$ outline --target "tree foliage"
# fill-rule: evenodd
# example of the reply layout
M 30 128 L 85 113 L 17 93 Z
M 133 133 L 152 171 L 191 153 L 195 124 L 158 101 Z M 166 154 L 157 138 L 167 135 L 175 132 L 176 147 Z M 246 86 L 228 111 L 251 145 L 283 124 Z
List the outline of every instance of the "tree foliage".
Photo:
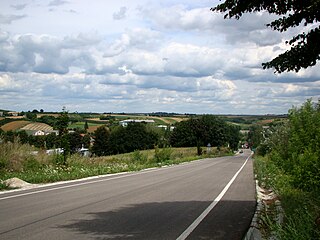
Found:
M 67 130 L 70 119 L 68 113 L 65 109 L 64 107 L 63 110 L 57 118 L 56 125 L 55 127 L 59 130 L 59 135 L 61 136 L 67 133 L 68 129 Z
M 212 11 L 222 12 L 226 12 L 225 18 L 234 18 L 238 19 L 245 13 L 266 11 L 272 14 L 279 15 L 279 18 L 266 25 L 276 31 L 282 32 L 287 31 L 289 28 L 296 27 L 302 24 L 305 26 L 309 25 L 310 27 L 307 33 L 303 32 L 295 36 L 285 43 L 290 44 L 291 48 L 270 61 L 262 64 L 263 68 L 274 68 L 276 72 L 281 73 L 287 71 L 295 71 L 297 72 L 303 68 L 307 68 L 310 66 L 314 66 L 320 58 L 320 29 L 319 25 L 313 24 L 320 21 L 320 0 L 275 0 L 271 1 L 267 0 L 225 0 L 224 3 L 218 5 L 218 6 L 211 8 Z
M 320 112 L 320 101 L 316 104 L 312 103 L 311 100 L 307 100 L 300 108 L 293 108 L 289 111 L 288 122 L 279 125 L 272 129 L 272 134 L 269 138 L 265 138 L 261 145 L 265 145 L 268 149 L 270 160 L 274 162 L 280 169 L 290 176 L 294 185 L 298 188 L 308 191 L 320 192 Z
M 170 144 L 175 147 L 183 147 L 202 146 L 206 146 L 209 142 L 212 146 L 216 146 L 218 147 L 229 144 L 232 149 L 237 149 L 240 138 L 239 130 L 240 130 L 238 126 L 228 124 L 220 118 L 210 115 L 205 115 L 199 118 L 192 118 L 189 120 L 180 122 L 176 124 L 176 127 L 172 133 L 170 139 Z
M 152 131 L 147 129 L 146 124 L 142 123 L 129 123 L 127 127 L 119 126 L 112 131 L 110 137 L 109 154 L 116 154 L 121 153 L 132 152 L 136 150 L 144 150 L 153 148 L 157 144 L 158 140 L 158 135 Z
M 97 128 L 97 129 L 94 133 L 95 140 L 94 144 L 92 148 L 92 152 L 98 156 L 103 156 L 108 154 L 108 146 L 110 134 L 109 130 L 104 126 L 101 126 Z

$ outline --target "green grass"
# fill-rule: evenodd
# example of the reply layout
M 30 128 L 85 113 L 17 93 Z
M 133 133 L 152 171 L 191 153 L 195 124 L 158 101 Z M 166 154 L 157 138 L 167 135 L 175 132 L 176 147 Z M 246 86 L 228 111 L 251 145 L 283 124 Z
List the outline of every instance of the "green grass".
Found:
M 0 144 L 0 170 L 0 183 L 5 180 L 11 178 L 16 177 L 30 183 L 47 183 L 59 181 L 77 179 L 91 176 L 114 173 L 133 171 L 137 171 L 148 168 L 158 167 L 192 161 L 201 158 L 228 155 L 232 154 L 226 149 L 218 153 L 217 149 L 213 149 L 211 156 L 204 155 L 200 157 L 196 155 L 197 151 L 196 148 L 171 148 L 137 151 L 130 153 L 101 157 L 96 157 L 88 158 L 75 154 L 69 157 L 65 166 L 61 164 L 62 155 L 46 155 L 43 151 L 36 155 L 31 155 L 30 150 L 30 146 L 16 143 L 10 143 Z M 4 184 L 0 184 L 0 191 L 7 188 Z
M 268 189 L 271 189 L 276 192 L 280 199 L 282 207 L 284 211 L 284 222 L 282 225 L 273 220 L 274 211 L 273 213 L 274 206 L 270 206 L 269 211 L 266 210 L 261 213 L 261 229 L 267 239 L 272 234 L 277 237 L 277 239 L 297 240 L 304 239 L 320 239 L 320 226 L 316 224 L 316 219 L 320 217 L 320 196 L 316 196 L 314 192 L 304 192 L 293 187 L 292 184 L 291 177 L 284 174 L 281 170 L 276 167 L 276 165 L 267 158 L 258 157 L 254 160 L 256 176 L 261 186 Z
M 69 129 L 79 128 L 80 129 L 84 129 L 85 122 L 75 122 L 77 123 L 73 123 L 68 126 Z M 103 123 L 97 124 L 99 123 L 93 123 L 88 121 L 88 126 L 94 126 L 103 125 Z

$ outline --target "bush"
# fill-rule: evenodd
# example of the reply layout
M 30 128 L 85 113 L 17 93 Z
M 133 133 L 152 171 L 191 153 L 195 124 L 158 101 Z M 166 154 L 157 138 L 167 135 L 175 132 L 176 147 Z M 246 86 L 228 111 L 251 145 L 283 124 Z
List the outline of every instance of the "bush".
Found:
M 37 170 L 41 168 L 42 166 L 42 164 L 38 163 L 40 162 L 36 160 L 34 156 L 28 156 L 24 162 L 23 163 L 23 170 Z
M 2 157 L 0 157 L 0 171 L 6 169 L 8 165 L 8 163 L 7 159 L 6 159 Z
M 320 163 L 318 154 L 310 151 L 310 149 L 303 154 L 298 155 L 298 164 L 296 164 L 293 170 L 294 181 L 294 185 L 299 188 L 308 191 L 320 192 Z
M 138 150 L 135 150 L 131 155 L 131 160 L 134 162 L 142 163 L 146 163 L 147 161 L 147 156 L 143 154 Z
M 264 224 L 263 226 L 268 234 L 272 231 L 272 235 L 278 239 L 285 239 L 289 240 L 294 239 L 320 239 L 320 230 L 316 223 L 317 216 L 319 218 L 320 201 L 319 196 L 314 192 L 305 192 L 295 187 L 296 181 L 292 175 L 285 174 L 269 157 L 256 157 L 254 161 L 256 175 L 260 185 L 265 188 L 270 188 L 277 193 L 281 201 L 281 205 L 284 211 L 284 224 L 280 224 L 274 221 L 272 217 L 271 206 L 263 212 L 261 218 Z
M 52 157 L 52 163 L 55 165 L 64 165 L 66 163 L 64 157 L 64 155 L 62 154 L 53 154 Z
M 164 162 L 170 160 L 172 152 L 172 149 L 170 148 L 162 148 L 160 151 L 158 147 L 155 147 L 155 155 L 154 157 L 155 161 L 159 163 Z

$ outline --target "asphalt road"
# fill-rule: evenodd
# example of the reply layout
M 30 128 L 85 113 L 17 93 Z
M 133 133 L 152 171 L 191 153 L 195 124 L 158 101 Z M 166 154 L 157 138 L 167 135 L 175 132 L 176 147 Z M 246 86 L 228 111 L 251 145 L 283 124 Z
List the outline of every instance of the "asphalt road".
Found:
M 252 163 L 249 150 L 237 156 L 207 159 L 179 165 L 137 172 L 113 175 L 27 190 L 6 193 L 0 194 L 0 239 L 47 239 L 164 239 L 242 239 L 250 224 L 255 208 L 255 192 Z

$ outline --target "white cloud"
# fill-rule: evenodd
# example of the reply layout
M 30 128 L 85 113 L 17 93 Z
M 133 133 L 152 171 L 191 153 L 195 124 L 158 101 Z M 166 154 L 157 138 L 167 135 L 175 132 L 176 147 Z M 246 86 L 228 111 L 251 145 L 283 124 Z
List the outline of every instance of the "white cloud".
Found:
M 113 19 L 116 20 L 120 20 L 126 18 L 126 16 L 127 8 L 125 7 L 121 7 L 117 13 L 116 11 L 113 15 Z
M 54 11 L 48 13 L 48 4 L 37 4 L 28 1 L 25 6 L 8 1 L 0 4 L 6 15 L 0 15 L 0 100 L 4 108 L 15 110 L 25 110 L 39 108 L 50 110 L 59 110 L 65 105 L 72 111 L 108 111 L 151 112 L 155 111 L 209 113 L 245 113 L 249 114 L 274 113 L 284 113 L 294 104 L 298 104 L 310 97 L 320 97 L 320 83 L 319 65 L 300 72 L 275 75 L 272 70 L 262 70 L 261 63 L 268 61 L 289 47 L 283 42 L 300 29 L 295 29 L 284 34 L 277 33 L 266 28 L 265 24 L 271 21 L 274 17 L 265 13 L 253 14 L 246 14 L 239 20 L 224 20 L 222 14 L 213 13 L 209 9 L 213 4 L 207 0 L 194 1 L 166 0 L 162 2 L 134 0 L 129 3 L 122 1 L 96 1 L 94 5 L 81 1 L 69 1 L 57 0 L 49 2 Z M 22 15 L 15 15 L 16 8 Z M 69 14 L 71 9 L 78 14 Z
M 27 15 L 15 15 L 17 14 L 6 15 L 0 14 L 0 24 L 10 24 L 15 21 L 20 20 L 27 17 L 25 16 Z
M 47 5 L 50 6 L 58 6 L 63 5 L 69 3 L 68 1 L 60 0 L 53 0 Z

